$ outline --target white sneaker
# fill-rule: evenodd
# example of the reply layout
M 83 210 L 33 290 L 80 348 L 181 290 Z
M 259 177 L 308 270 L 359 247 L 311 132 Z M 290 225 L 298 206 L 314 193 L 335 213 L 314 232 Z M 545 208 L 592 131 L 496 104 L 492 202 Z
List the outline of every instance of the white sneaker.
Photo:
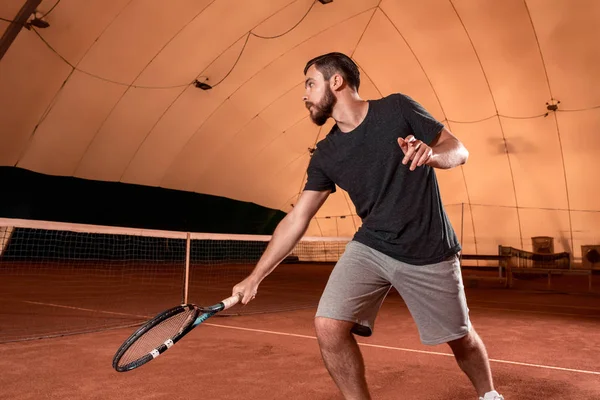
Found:
M 479 400 L 504 400 L 504 397 L 497 392 L 496 391 L 492 391 L 487 393 L 486 393 L 484 397 L 479 397 Z

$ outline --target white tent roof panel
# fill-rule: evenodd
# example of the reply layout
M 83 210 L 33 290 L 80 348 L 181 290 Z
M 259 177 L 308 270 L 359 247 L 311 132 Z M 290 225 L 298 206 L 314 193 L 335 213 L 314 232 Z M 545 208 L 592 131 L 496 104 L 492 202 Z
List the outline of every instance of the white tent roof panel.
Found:
M 518 0 L 475 2 L 468 0 L 383 0 L 336 0 L 326 5 L 310 0 L 176 0 L 168 2 L 153 0 L 62 0 L 45 18 L 50 28 L 22 29 L 0 62 L 0 165 L 20 167 L 48 174 L 156 186 L 219 195 L 289 212 L 304 185 L 311 148 L 327 134 L 333 122 L 319 128 L 310 121 L 302 102 L 304 65 L 311 57 L 334 50 L 349 53 L 361 68 L 361 97 L 368 100 L 402 91 L 421 103 L 467 145 L 471 155 L 466 165 L 449 171 L 437 171 L 443 200 L 456 231 L 460 231 L 465 252 L 496 253 L 498 244 L 529 248 L 532 236 L 555 236 L 555 249 L 571 251 L 579 258 L 581 245 L 600 242 L 600 191 L 598 187 L 600 110 L 598 29 L 600 2 L 593 0 Z M 348 195 L 340 188 L 319 211 L 306 234 L 330 236 L 351 236 L 361 224 Z M 0 5 L 1 18 L 14 18 L 25 0 L 8 0 Z M 44 0 L 37 11 L 47 14 L 56 1 Z M 192 85 L 196 79 L 214 86 L 205 92 Z M 547 103 L 559 105 L 556 112 L 547 109 Z M 10 24 L 0 20 L 0 30 L 5 31 Z

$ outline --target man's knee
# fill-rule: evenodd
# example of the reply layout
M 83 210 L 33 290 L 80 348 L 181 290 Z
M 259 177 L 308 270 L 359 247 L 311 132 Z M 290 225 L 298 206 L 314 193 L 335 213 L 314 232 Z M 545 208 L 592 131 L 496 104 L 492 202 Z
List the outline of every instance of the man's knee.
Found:
M 321 348 L 332 349 L 340 345 L 343 341 L 351 336 L 351 330 L 354 325 L 353 322 L 344 321 L 322 317 L 316 317 L 314 323 L 318 341 Z
M 454 354 L 458 355 L 478 350 L 482 347 L 482 343 L 478 335 L 474 329 L 471 329 L 466 335 L 458 339 L 448 342 L 448 344 L 451 348 Z

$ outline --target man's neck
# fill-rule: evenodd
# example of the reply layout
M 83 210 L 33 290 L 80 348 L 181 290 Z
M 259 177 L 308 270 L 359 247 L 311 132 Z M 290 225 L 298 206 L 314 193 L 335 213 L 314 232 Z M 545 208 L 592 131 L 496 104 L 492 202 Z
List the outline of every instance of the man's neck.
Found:
M 362 123 L 368 112 L 369 106 L 368 102 L 359 98 L 352 98 L 342 100 L 338 99 L 338 102 L 335 107 L 332 116 L 336 122 L 339 129 L 344 133 L 352 131 Z

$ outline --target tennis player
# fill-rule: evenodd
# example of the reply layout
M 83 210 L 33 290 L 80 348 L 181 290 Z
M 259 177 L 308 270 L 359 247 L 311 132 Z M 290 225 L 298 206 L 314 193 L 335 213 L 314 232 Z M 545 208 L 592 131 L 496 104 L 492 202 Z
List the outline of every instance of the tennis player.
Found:
M 307 169 L 307 183 L 293 210 L 279 223 L 267 248 L 251 274 L 233 288 L 232 293 L 244 292 L 243 305 L 255 298 L 259 285 L 291 251 L 306 231 L 310 221 L 337 185 L 348 192 L 362 221 L 361 226 L 332 271 L 316 312 L 315 327 L 324 364 L 344 397 L 349 400 L 370 400 L 363 359 L 354 335 L 371 336 L 379 308 L 392 285 L 402 296 L 417 326 L 421 342 L 427 345 L 449 344 L 458 364 L 474 386 L 480 400 L 502 400 L 502 396 L 495 391 L 486 348 L 470 322 L 458 257 L 461 247 L 444 209 L 434 168 L 447 169 L 462 165 L 467 161 L 468 151 L 458 139 L 418 103 L 407 95 L 396 93 L 377 100 L 362 100 L 359 95 L 360 75 L 356 64 L 343 53 L 329 53 L 310 60 L 305 67 L 305 92 L 303 100 L 313 122 L 321 127 L 331 116 L 336 123 L 324 139 L 318 142 Z

